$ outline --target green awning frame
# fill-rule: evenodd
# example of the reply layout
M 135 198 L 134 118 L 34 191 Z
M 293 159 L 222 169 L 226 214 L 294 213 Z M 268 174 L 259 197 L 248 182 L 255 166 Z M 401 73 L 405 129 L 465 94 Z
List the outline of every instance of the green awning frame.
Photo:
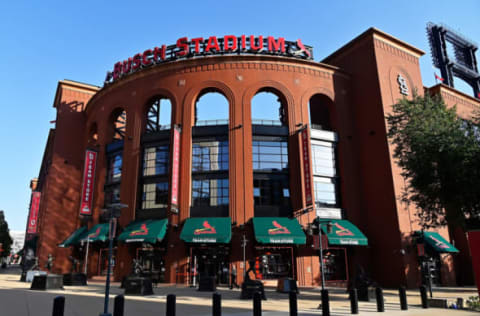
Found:
M 231 230 L 231 217 L 202 217 L 200 218 L 189 218 L 186 220 L 180 235 L 180 239 L 188 243 L 229 243 L 232 235 Z
M 424 231 L 423 234 L 424 243 L 426 243 L 432 247 L 433 249 L 439 253 L 457 253 L 460 251 L 441 236 L 439 233 L 435 232 L 428 232 Z M 422 236 L 422 231 L 419 231 L 415 232 L 417 236 Z
M 153 244 L 162 241 L 165 236 L 167 231 L 168 219 L 156 220 L 150 220 L 140 220 L 130 223 L 119 236 L 118 240 L 126 243 L 135 242 L 141 242 Z
M 299 222 L 294 217 L 293 219 L 285 217 L 254 217 L 252 220 L 255 234 L 255 238 L 259 243 L 266 244 L 306 244 L 306 236 Z
M 109 234 L 109 224 L 107 223 L 101 223 L 103 224 L 98 224 L 94 226 L 89 230 L 87 234 L 86 234 L 82 237 L 81 241 L 87 241 L 87 239 L 91 242 L 103 242 L 107 240 L 108 240 Z
M 320 219 L 320 225 L 323 232 L 327 237 L 330 245 L 349 245 L 368 246 L 368 239 L 354 224 L 347 220 L 329 219 Z M 328 233 L 328 225 L 331 224 L 331 231 L 332 232 Z
M 83 226 L 73 232 L 70 236 L 57 246 L 60 247 L 65 248 L 79 243 L 81 239 L 85 236 L 86 236 L 87 231 L 87 227 L 85 226 Z

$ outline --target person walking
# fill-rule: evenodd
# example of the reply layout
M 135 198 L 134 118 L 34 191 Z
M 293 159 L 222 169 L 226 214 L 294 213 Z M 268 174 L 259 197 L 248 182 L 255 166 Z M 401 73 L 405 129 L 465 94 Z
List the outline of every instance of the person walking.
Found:
M 231 274 L 231 278 L 230 289 L 233 289 L 233 285 L 234 286 L 237 288 L 239 288 L 239 286 L 236 282 L 237 273 L 236 266 L 234 265 L 232 265 Z

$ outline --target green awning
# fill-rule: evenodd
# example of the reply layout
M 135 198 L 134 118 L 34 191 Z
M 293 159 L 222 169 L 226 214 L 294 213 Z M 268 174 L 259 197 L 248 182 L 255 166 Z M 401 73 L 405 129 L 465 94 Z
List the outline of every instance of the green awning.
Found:
M 70 236 L 57 246 L 64 248 L 74 245 L 80 242 L 81 239 L 86 235 L 87 229 L 87 227 L 83 226 L 82 226 L 71 234 Z
M 180 238 L 186 242 L 191 243 L 229 243 L 231 239 L 231 221 L 230 217 L 203 217 L 201 218 L 188 218 L 185 223 L 180 235 Z
M 87 241 L 87 239 L 91 242 L 103 242 L 107 240 L 108 240 L 109 230 L 109 225 L 108 223 L 104 223 L 102 224 L 98 224 L 94 226 L 89 230 L 87 234 L 83 236 L 82 241 Z
M 146 220 L 136 221 L 129 224 L 119 236 L 118 240 L 128 243 L 131 242 L 143 242 L 153 244 L 162 241 L 166 234 L 168 221 L 166 218 L 161 220 Z
M 435 232 L 423 232 L 424 239 L 424 243 L 425 242 L 431 246 L 434 250 L 440 253 L 455 253 L 460 251 L 456 248 L 450 243 L 443 238 L 439 233 Z M 421 235 L 421 231 L 420 231 L 416 233 Z
M 368 240 L 366 237 L 354 224 L 347 220 L 320 219 L 320 224 L 323 232 L 327 235 L 328 241 L 330 245 L 353 245 L 368 246 Z M 328 223 L 330 223 L 332 228 L 331 232 L 328 234 Z
M 285 217 L 253 217 L 253 224 L 255 237 L 258 242 L 264 244 L 306 244 L 306 237 L 301 226 L 296 219 L 292 219 Z

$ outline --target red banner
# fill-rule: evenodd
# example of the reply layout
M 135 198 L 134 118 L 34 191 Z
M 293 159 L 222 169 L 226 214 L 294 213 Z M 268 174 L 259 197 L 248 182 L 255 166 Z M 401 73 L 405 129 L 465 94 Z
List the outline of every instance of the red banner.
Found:
M 173 147 L 172 172 L 171 187 L 172 185 L 171 192 L 171 209 L 178 207 L 178 184 L 179 180 L 180 146 L 180 127 L 175 126 L 173 130 L 174 135 L 173 136 Z
M 304 171 L 304 178 L 305 194 L 306 206 L 309 206 L 313 204 L 312 191 L 311 168 L 310 154 L 309 147 L 309 141 L 308 143 L 309 138 L 308 129 L 306 128 L 301 131 L 302 145 L 302 156 Z
M 82 215 L 92 215 L 92 208 L 93 194 L 95 175 L 97 155 L 97 152 L 90 150 L 86 150 L 84 168 L 83 185 L 81 198 L 80 213 Z
M 38 221 L 38 216 L 41 193 L 42 192 L 32 192 L 31 202 L 29 216 L 28 221 L 27 234 L 35 234 L 37 233 Z

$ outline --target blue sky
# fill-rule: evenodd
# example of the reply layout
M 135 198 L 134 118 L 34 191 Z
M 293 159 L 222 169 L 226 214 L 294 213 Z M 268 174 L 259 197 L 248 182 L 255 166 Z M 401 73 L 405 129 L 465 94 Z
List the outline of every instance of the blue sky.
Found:
M 115 62 L 157 45 L 175 43 L 180 36 L 201 37 L 245 34 L 282 36 L 290 40 L 302 39 L 303 43 L 313 46 L 315 60 L 321 60 L 370 27 L 374 26 L 425 51 L 426 55 L 420 60 L 424 84 L 428 86 L 435 84 L 425 27 L 428 21 L 444 23 L 478 43 L 480 42 L 480 0 L 447 1 L 409 1 L 279 1 L 163 1 L 44 1 L 3 1 L 0 5 L 0 146 L 0 210 L 4 210 L 11 230 L 24 230 L 30 197 L 29 181 L 38 174 L 49 128 L 54 126 L 48 122 L 56 118 L 52 104 L 58 80 L 68 79 L 98 85 L 102 84 L 107 70 L 111 70 Z

